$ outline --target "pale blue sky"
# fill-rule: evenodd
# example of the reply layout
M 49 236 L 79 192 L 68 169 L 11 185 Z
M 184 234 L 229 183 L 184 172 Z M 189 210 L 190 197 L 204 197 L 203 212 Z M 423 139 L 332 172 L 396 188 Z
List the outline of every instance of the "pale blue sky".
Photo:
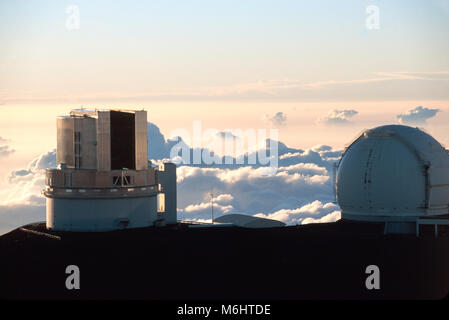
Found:
M 0 3 L 0 75 L 2 100 L 58 100 L 59 96 L 74 96 L 87 95 L 104 97 L 107 101 L 120 97 L 149 100 L 154 96 L 169 100 L 175 96 L 187 97 L 191 95 L 200 99 L 214 88 L 227 91 L 219 97 L 238 100 L 242 98 L 242 85 L 266 81 L 287 80 L 303 84 L 327 81 L 350 81 L 376 78 L 378 72 L 436 72 L 449 71 L 449 0 L 336 1 L 332 0 L 304 1 L 241 0 L 237 1 L 153 1 L 1 1 Z M 410 82 L 393 80 L 394 94 L 371 83 L 359 87 L 356 93 L 345 89 L 339 93 L 303 93 L 283 88 L 277 99 L 327 99 L 348 100 L 361 98 L 386 100 L 406 98 Z M 413 82 L 411 93 L 426 99 L 448 99 L 447 81 L 437 83 L 433 80 Z M 380 10 L 380 30 L 365 29 L 366 9 L 367 5 L 377 5 Z M 71 4 L 77 5 L 80 11 L 80 30 L 66 30 L 66 8 Z M 263 98 L 263 92 L 246 92 L 244 88 L 243 98 Z

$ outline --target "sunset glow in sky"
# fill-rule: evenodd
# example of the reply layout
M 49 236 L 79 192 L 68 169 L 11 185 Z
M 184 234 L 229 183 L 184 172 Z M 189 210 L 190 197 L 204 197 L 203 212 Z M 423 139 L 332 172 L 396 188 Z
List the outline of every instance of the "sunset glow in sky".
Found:
M 341 149 L 362 130 L 384 124 L 402 123 L 422 127 L 442 143 L 449 147 L 449 0 L 355 0 L 351 1 L 317 0 L 238 0 L 218 1 L 184 0 L 114 1 L 98 0 L 52 1 L 0 0 L 0 189 L 9 171 L 26 166 L 34 157 L 56 147 L 55 116 L 67 114 L 73 107 L 147 109 L 148 120 L 156 124 L 167 139 L 175 129 L 191 130 L 194 121 L 201 121 L 204 128 L 213 128 L 218 130 L 275 128 L 279 130 L 279 140 L 291 147 L 304 149 L 323 144 Z

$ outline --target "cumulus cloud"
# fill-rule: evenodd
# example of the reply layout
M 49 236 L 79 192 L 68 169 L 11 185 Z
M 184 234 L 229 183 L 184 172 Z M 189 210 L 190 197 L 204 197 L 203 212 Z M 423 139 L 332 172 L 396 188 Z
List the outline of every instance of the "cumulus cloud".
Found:
M 202 220 L 208 220 L 206 219 L 202 219 L 202 217 L 206 218 L 211 217 L 212 211 L 212 205 L 214 210 L 214 216 L 216 217 L 230 212 L 234 210 L 234 207 L 229 203 L 233 201 L 233 196 L 229 194 L 221 194 L 212 201 L 212 197 L 207 201 L 196 204 L 189 205 L 180 212 L 184 213 L 185 218 L 197 221 Z
M 13 170 L 9 174 L 7 178 L 8 187 L 0 192 L 0 205 L 10 206 L 13 205 L 23 205 L 40 206 L 44 205 L 45 201 L 41 194 L 41 190 L 44 188 L 45 170 L 47 168 L 54 168 L 56 165 L 56 151 L 52 150 L 37 157 L 30 162 L 26 169 Z
M 190 164 L 194 163 L 193 159 L 194 151 L 198 152 L 202 155 L 204 153 L 210 154 L 211 158 L 216 160 L 216 162 L 226 163 L 224 152 L 226 141 L 230 141 L 235 142 L 241 138 L 230 131 L 216 131 L 203 142 L 208 144 L 208 148 L 193 148 L 186 143 L 179 135 L 166 140 L 158 127 L 152 123 L 148 123 L 148 158 L 156 165 L 163 161 L 171 161 L 177 164 L 184 164 L 182 163 Z M 187 161 L 182 157 L 183 153 L 187 154 Z M 236 162 L 234 158 L 232 162 Z
M 310 203 L 304 205 L 300 207 L 293 209 L 282 209 L 270 214 L 265 214 L 261 213 L 254 215 L 258 217 L 273 219 L 281 221 L 287 224 L 304 224 L 326 222 L 330 222 L 335 221 L 339 219 L 340 210 L 336 204 L 330 202 L 326 203 L 317 200 Z
M 311 200 L 318 199 L 324 203 L 332 201 L 333 197 L 331 182 L 327 169 L 314 164 L 299 163 L 291 166 L 280 167 L 277 173 L 273 175 L 264 175 L 263 168 L 243 167 L 235 169 L 205 168 L 183 166 L 178 168 L 178 207 L 182 217 L 192 219 L 204 219 L 210 217 L 210 201 L 202 201 L 200 206 L 192 207 L 191 202 L 199 203 L 198 198 L 204 199 L 212 188 L 221 194 L 232 194 L 232 199 L 225 203 L 221 203 L 217 208 L 217 213 L 240 213 L 253 215 L 260 213 L 272 213 L 284 209 L 296 209 L 308 204 Z M 297 223 L 297 220 L 290 219 L 287 223 Z
M 253 215 L 258 214 L 270 215 L 274 218 L 279 218 L 279 215 L 271 215 L 282 210 L 292 210 L 292 213 L 300 213 L 300 216 L 291 215 L 288 219 L 280 220 L 289 224 L 295 224 L 310 220 L 305 220 L 313 210 L 305 211 L 308 204 L 318 200 L 323 206 L 313 218 L 318 220 L 338 210 L 333 204 L 329 204 L 333 199 L 333 194 L 330 176 L 333 164 L 341 154 L 341 150 L 335 150 L 326 145 L 319 145 L 305 150 L 289 148 L 280 142 L 279 153 L 279 168 L 275 174 L 266 175 L 266 168 L 255 165 L 240 166 L 236 165 L 229 166 L 179 165 L 178 170 L 178 210 L 180 218 L 190 220 L 205 221 L 210 218 L 211 214 L 210 192 L 213 188 L 219 194 L 228 194 L 232 196 L 231 200 L 225 204 L 214 204 L 214 213 L 216 217 L 229 213 L 237 213 Z
M 323 223 L 328 223 L 335 222 L 341 219 L 341 212 L 339 211 L 333 211 L 333 212 L 326 215 L 320 218 L 314 218 L 310 217 L 303 220 L 302 222 L 303 226 L 304 224 Z
M 326 116 L 319 119 L 318 120 L 319 124 L 320 123 L 331 125 L 345 125 L 353 123 L 349 120 L 358 114 L 358 111 L 351 109 L 347 109 L 349 110 L 330 110 Z
M 45 169 L 55 167 L 56 163 L 56 158 L 55 149 L 39 156 L 32 160 L 26 168 L 11 171 L 0 191 L 0 235 L 25 224 L 41 221 L 45 221 L 45 200 L 40 191 L 44 188 L 45 174 Z
M 175 163 L 179 166 L 186 165 L 203 167 L 237 168 L 250 165 L 251 167 L 270 166 L 275 155 L 272 151 L 277 148 L 279 155 L 290 153 L 301 152 L 304 150 L 291 148 L 276 139 L 272 139 L 271 132 L 261 136 L 256 130 L 252 131 L 235 130 L 231 131 L 211 131 L 210 134 L 202 137 L 202 142 L 207 146 L 204 148 L 198 148 L 192 147 L 180 137 L 176 136 L 166 140 L 157 126 L 149 123 L 149 141 L 148 156 L 152 163 L 156 166 L 165 161 L 170 161 Z M 257 142 L 252 142 L 253 134 Z
M 276 114 L 272 115 L 265 115 L 264 118 L 265 120 L 275 126 L 282 126 L 286 124 L 287 120 L 287 115 L 282 112 L 277 112 Z
M 333 202 L 333 193 L 330 175 L 333 164 L 341 153 L 341 150 L 335 150 L 325 145 L 319 145 L 305 150 L 287 147 L 284 143 L 279 143 L 279 169 L 275 174 L 266 175 L 266 167 L 256 165 L 179 165 L 177 171 L 178 195 L 178 215 L 180 219 L 207 221 L 211 219 L 211 210 L 210 191 L 214 192 L 214 216 L 236 213 L 261 216 L 279 220 L 288 224 L 296 224 L 332 221 L 338 219 L 339 209 Z M 7 186 L 0 191 L 0 225 L 17 226 L 41 220 L 45 218 L 45 200 L 41 195 L 41 191 L 44 187 L 45 168 L 56 167 L 56 155 L 54 149 L 33 159 L 26 168 L 19 168 L 10 172 L 6 181 Z M 168 160 L 168 150 L 174 142 L 165 139 L 156 126 L 152 125 L 149 131 L 150 151 L 157 161 Z M 20 219 L 14 220 L 16 214 Z
M 10 140 L 0 137 L 0 157 L 6 157 L 15 152 L 15 150 L 11 148 L 11 146 L 7 144 L 11 141 Z
M 278 142 L 278 171 L 274 174 L 267 174 L 266 168 L 257 164 L 249 165 L 247 160 L 250 155 L 245 155 L 245 164 L 241 165 L 235 163 L 218 165 L 207 165 L 203 163 L 194 165 L 178 162 L 178 216 L 183 219 L 201 221 L 208 221 L 211 217 L 211 208 L 210 193 L 212 189 L 218 197 L 214 202 L 214 217 L 230 213 L 253 214 L 271 214 L 281 210 L 295 210 L 317 200 L 325 205 L 333 200 L 333 193 L 329 173 L 333 164 L 341 154 L 341 150 L 335 150 L 326 145 L 319 145 L 306 150 L 291 148 L 280 142 L 267 140 L 265 147 L 269 148 L 271 143 Z M 224 131 L 215 133 L 215 136 L 221 139 L 240 139 L 233 132 Z M 309 216 L 304 212 L 302 217 L 288 220 L 288 223 L 298 223 Z M 319 219 L 332 212 L 327 212 L 325 207 L 314 218 Z M 181 141 L 189 151 L 191 157 L 194 150 Z M 163 147 L 166 143 L 165 139 L 158 139 Z M 166 159 L 155 159 L 155 163 L 170 160 Z M 226 197 L 226 202 L 220 201 Z M 155 131 L 160 135 L 159 130 Z
M 420 106 L 419 106 L 415 108 L 407 111 L 407 112 L 397 115 L 397 118 L 400 124 L 408 124 L 421 125 L 425 124 L 427 120 L 433 117 L 439 112 L 442 110 L 437 109 L 433 109 L 427 108 Z
M 184 211 L 188 213 L 201 211 L 206 210 L 211 211 L 212 205 L 213 203 L 214 211 L 216 212 L 227 213 L 233 209 L 232 205 L 228 204 L 235 198 L 229 194 L 222 194 L 218 195 L 218 196 L 214 194 L 213 202 L 212 199 L 212 194 L 208 200 L 199 204 L 193 204 L 186 207 Z

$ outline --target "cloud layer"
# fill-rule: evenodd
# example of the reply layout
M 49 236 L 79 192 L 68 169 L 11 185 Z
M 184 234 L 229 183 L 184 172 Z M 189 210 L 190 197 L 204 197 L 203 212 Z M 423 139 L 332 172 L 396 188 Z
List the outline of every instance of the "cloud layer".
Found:
M 15 205 L 37 205 L 39 206 L 44 205 L 44 199 L 41 195 L 41 191 L 44 187 L 45 171 L 46 168 L 56 168 L 56 151 L 52 150 L 39 156 L 32 160 L 26 168 L 11 171 L 7 177 L 7 188 L 6 188 L 0 192 L 0 205 L 4 205 L 8 206 Z
M 436 114 L 441 111 L 438 109 L 433 109 L 427 108 L 420 106 L 417 107 L 406 112 L 402 114 L 397 115 L 397 120 L 398 118 L 399 123 L 404 124 L 421 125 L 426 124 L 426 121 L 431 118 L 436 116 Z
M 45 220 L 45 200 L 41 194 L 42 189 L 44 188 L 45 176 L 45 168 L 54 168 L 56 165 L 56 156 L 55 149 L 39 156 L 32 160 L 26 168 L 11 171 L 7 177 L 5 184 L 0 191 L 0 235 L 25 224 Z

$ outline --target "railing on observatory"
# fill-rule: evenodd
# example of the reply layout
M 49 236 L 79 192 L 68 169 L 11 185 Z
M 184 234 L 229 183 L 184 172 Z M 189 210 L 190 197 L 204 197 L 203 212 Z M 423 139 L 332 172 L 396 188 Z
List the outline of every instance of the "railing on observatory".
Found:
M 132 170 L 116 170 L 104 172 L 93 170 L 57 169 L 47 169 L 45 182 L 46 187 L 43 193 L 47 196 L 90 197 L 101 196 L 148 196 L 155 195 L 162 190 L 156 179 L 155 169 L 151 168 L 150 169 L 138 171 Z

